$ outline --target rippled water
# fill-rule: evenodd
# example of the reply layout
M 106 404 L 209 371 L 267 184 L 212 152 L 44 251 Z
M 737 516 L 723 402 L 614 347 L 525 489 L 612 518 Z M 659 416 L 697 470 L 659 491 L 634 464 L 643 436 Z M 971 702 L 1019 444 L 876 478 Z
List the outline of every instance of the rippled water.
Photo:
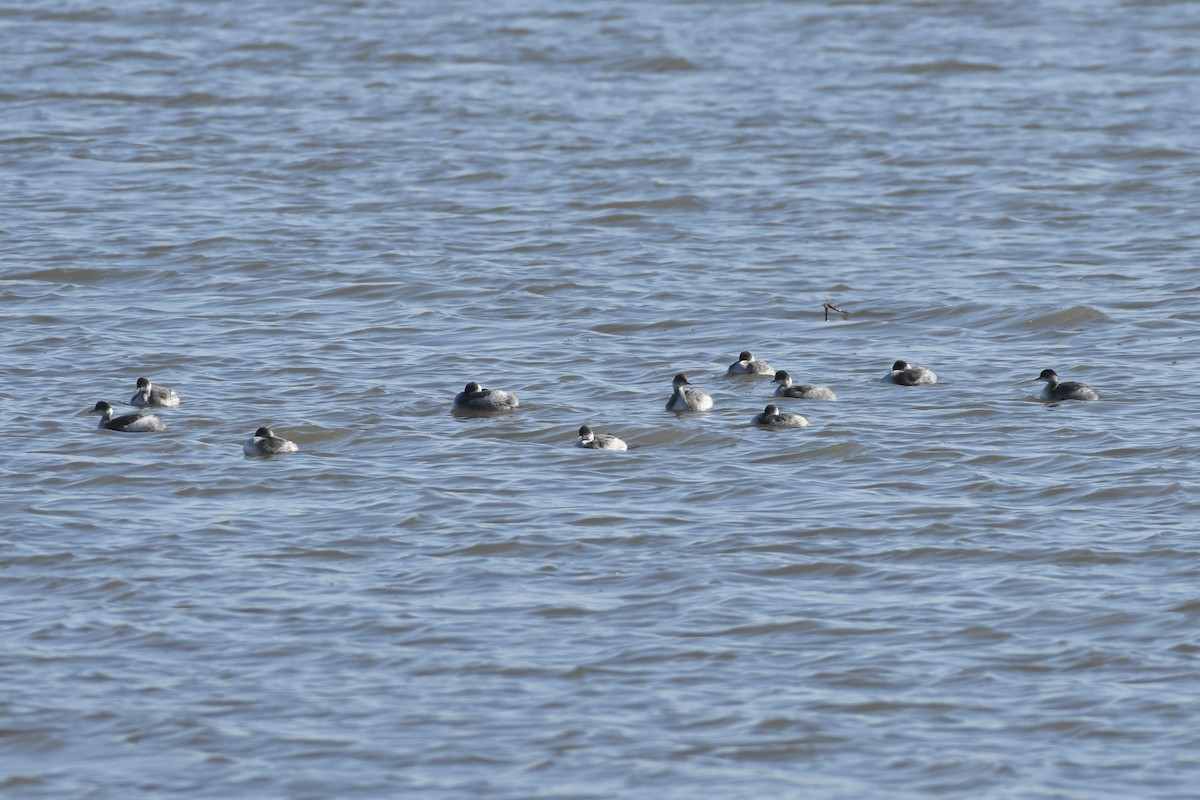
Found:
M 0 395 L 7 452 L 0 462 L 0 788 L 5 797 L 1189 798 L 1200 780 L 1200 546 L 1196 539 L 1199 400 L 1186 378 L 1200 323 L 1196 117 L 1200 7 L 1187 3 L 555 2 L 59 3 L 0 5 L 0 197 Z M 723 376 L 741 349 L 839 393 L 837 403 L 785 401 L 813 422 L 807 430 L 759 431 L 748 422 L 771 399 L 768 381 Z M 126 402 L 142 374 L 182 394 L 162 434 L 100 432 L 88 411 L 96 401 Z M 448 403 L 469 379 L 517 392 L 522 408 L 504 417 L 456 417 Z M 1032 379 L 1046 366 L 1098 388 L 1101 402 L 1044 405 Z M 679 370 L 716 399 L 712 413 L 676 416 L 662 409 Z M 297 456 L 248 460 L 240 444 L 264 423 L 300 443 Z M 908 389 L 878 380 L 898 357 L 936 369 L 939 385 Z M 628 440 L 629 453 L 586 452 L 572 447 L 581 423 Z M 848 311 L 823 320 L 826 299 Z

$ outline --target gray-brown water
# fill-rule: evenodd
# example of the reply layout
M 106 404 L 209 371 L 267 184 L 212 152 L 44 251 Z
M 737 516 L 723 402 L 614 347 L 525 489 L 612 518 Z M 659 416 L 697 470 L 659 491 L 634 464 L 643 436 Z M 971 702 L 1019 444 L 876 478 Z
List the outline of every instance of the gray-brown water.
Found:
M 0 400 L 0 792 L 7 798 L 620 798 L 1194 798 L 1200 781 L 1200 552 L 1194 355 L 1200 313 L 1198 103 L 1200 6 L 1191 3 L 447 2 L 28 3 L 0 5 Z M 770 382 L 722 375 L 741 349 L 839 393 L 837 403 L 782 401 L 813 422 L 806 430 L 758 431 L 748 421 L 772 399 Z M 94 402 L 126 402 L 142 374 L 182 394 L 162 434 L 97 431 Z M 502 418 L 452 416 L 449 401 L 470 379 L 518 393 L 522 408 Z M 1097 387 L 1101 402 L 1042 404 L 1034 378 L 1045 367 Z M 662 409 L 679 370 L 716 399 L 713 412 L 678 416 Z M 245 459 L 240 445 L 262 424 L 300 443 L 294 456 Z M 939 372 L 937 386 L 904 389 L 879 379 L 901 357 Z M 630 442 L 627 454 L 573 448 L 583 423 Z M 822 320 L 827 298 L 851 313 Z

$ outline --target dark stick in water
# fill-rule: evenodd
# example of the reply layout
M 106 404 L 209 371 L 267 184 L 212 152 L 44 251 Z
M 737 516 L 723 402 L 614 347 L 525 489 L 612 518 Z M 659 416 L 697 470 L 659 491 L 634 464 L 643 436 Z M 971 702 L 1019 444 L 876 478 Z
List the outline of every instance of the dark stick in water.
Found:
M 826 322 L 829 321 L 829 314 L 830 310 L 843 314 L 843 318 L 848 318 L 848 312 L 832 304 L 830 301 L 826 300 L 823 305 L 824 309 L 824 318 Z

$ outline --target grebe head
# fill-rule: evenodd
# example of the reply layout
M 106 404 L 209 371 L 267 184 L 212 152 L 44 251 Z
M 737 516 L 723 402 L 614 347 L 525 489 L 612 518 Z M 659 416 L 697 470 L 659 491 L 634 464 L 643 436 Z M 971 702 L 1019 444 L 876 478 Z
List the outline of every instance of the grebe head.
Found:
M 136 387 L 139 391 L 143 389 L 148 390 L 151 388 L 151 383 L 149 379 L 145 377 L 141 377 L 137 379 Z
M 673 386 L 676 388 L 686 385 L 690 385 L 690 382 L 687 377 L 684 373 L 679 373 L 674 377 L 673 382 Z
M 791 380 L 788 372 L 783 370 L 778 370 L 775 374 L 774 378 L 772 382 L 775 383 L 785 383 L 785 384 Z
M 113 407 L 106 401 L 98 401 L 90 413 L 95 413 L 107 415 L 111 415 L 113 411 Z
M 479 383 L 473 381 L 468 383 L 467 383 L 464 389 L 464 392 L 471 394 L 481 391 L 483 389 Z
M 269 427 L 261 426 L 255 432 L 254 437 L 259 438 L 274 438 L 274 433 Z
M 780 410 L 777 406 L 773 405 L 767 405 L 764 409 L 763 415 L 770 416 L 779 414 Z
M 738 360 L 741 361 L 749 361 L 753 360 L 752 354 L 748 351 L 743 351 L 739 353 Z
M 909 364 L 905 361 L 901 360 L 896 360 L 892 366 L 892 371 L 901 371 L 905 370 L 909 368 Z
M 1055 384 L 1059 382 L 1059 377 L 1055 371 L 1051 369 L 1044 369 L 1035 380 L 1044 381 L 1048 383 Z

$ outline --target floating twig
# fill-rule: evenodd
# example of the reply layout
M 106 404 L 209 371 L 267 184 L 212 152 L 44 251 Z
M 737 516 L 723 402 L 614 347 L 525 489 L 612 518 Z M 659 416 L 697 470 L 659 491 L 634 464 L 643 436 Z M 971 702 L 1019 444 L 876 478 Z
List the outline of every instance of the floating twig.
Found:
M 829 321 L 829 313 L 831 310 L 843 314 L 843 319 L 848 318 L 848 312 L 834 305 L 830 301 L 826 300 L 823 305 L 824 309 L 824 317 L 825 321 Z

